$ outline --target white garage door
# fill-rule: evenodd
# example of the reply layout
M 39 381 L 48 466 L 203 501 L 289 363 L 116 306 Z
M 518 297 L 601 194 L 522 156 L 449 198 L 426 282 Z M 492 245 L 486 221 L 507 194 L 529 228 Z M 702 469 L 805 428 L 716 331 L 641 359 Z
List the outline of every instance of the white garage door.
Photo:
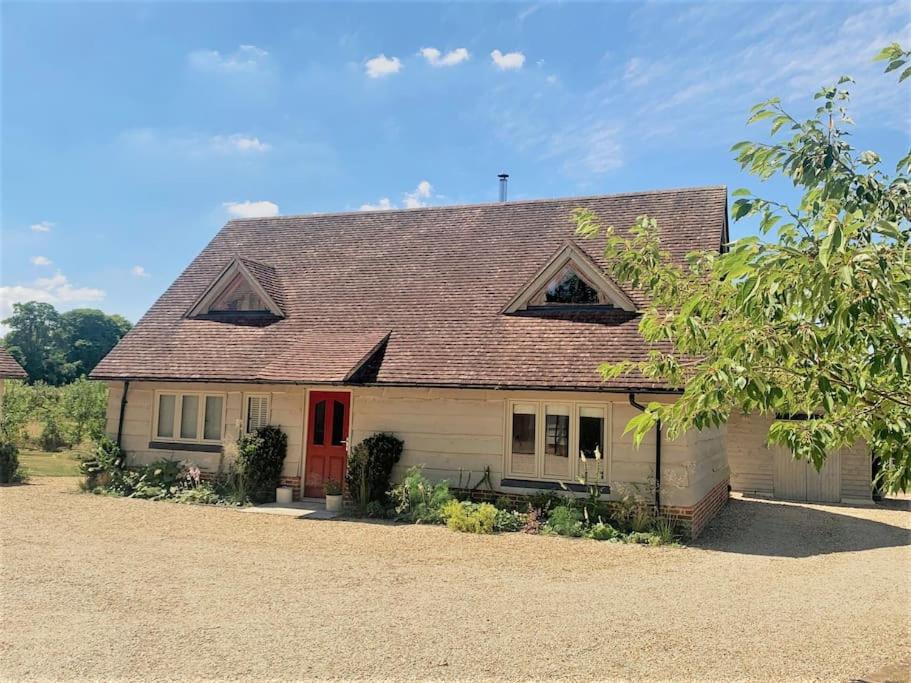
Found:
M 795 460 L 790 453 L 780 448 L 775 448 L 775 461 L 774 490 L 775 498 L 780 499 L 813 502 L 837 502 L 841 501 L 840 454 L 830 454 L 820 471 L 807 461 Z

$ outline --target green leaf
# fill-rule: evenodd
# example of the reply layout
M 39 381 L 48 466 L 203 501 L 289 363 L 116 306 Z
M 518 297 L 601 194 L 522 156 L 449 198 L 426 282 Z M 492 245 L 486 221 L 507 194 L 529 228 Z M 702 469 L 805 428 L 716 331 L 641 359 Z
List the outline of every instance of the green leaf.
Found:
M 752 124 L 771 117 L 775 116 L 775 112 L 771 110 L 761 110 L 754 114 L 747 120 L 747 124 Z
M 732 192 L 732 196 L 737 197 L 746 197 L 751 195 L 751 191 L 746 188 L 738 188 Z

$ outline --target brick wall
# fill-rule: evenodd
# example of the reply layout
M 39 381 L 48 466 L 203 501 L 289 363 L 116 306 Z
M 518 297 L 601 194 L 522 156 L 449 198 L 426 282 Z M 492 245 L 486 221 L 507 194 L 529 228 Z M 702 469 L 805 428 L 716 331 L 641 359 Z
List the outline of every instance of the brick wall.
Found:
M 725 479 L 717 484 L 693 507 L 661 507 L 662 513 L 676 520 L 679 526 L 685 530 L 690 539 L 697 539 L 710 521 L 727 503 L 729 496 L 729 480 Z

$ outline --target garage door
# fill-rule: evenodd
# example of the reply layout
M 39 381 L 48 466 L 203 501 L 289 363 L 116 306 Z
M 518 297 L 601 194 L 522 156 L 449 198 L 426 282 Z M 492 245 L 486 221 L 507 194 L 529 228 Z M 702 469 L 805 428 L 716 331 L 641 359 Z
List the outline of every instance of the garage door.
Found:
M 787 450 L 775 448 L 775 463 L 774 486 L 775 498 L 789 500 L 813 502 L 837 502 L 841 501 L 840 454 L 830 454 L 819 472 L 811 463 L 801 460 L 795 460 Z

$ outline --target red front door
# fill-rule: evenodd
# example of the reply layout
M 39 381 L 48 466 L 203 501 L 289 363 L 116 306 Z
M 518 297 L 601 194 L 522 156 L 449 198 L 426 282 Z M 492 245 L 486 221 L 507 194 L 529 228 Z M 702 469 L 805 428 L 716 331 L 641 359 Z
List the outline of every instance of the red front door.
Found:
M 308 431 L 304 493 L 304 497 L 323 497 L 325 481 L 330 480 L 343 484 L 346 470 L 347 446 L 349 431 L 350 405 L 350 393 L 314 391 L 310 393 L 308 413 Z

